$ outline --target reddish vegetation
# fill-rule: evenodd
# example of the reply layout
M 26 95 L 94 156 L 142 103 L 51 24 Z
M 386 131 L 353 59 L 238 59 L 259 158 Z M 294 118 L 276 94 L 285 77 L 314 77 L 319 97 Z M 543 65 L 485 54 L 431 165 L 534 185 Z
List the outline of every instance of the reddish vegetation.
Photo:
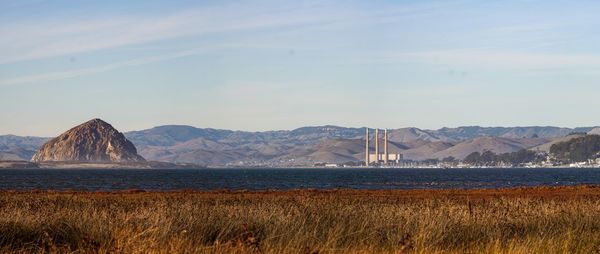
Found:
M 110 192 L 1 191 L 0 197 L 0 252 L 7 252 L 180 253 L 432 253 L 440 252 L 466 253 L 590 253 L 600 248 L 600 186 L 575 186 L 502 189 L 454 190 L 301 190 L 279 191 L 198 191 L 148 192 L 137 190 Z

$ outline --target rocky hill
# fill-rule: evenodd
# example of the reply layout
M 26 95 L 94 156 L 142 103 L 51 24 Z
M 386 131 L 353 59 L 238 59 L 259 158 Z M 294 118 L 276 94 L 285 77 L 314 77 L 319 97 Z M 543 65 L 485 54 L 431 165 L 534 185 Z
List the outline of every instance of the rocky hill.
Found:
M 31 159 L 36 162 L 60 161 L 81 162 L 141 162 L 146 160 L 137 153 L 136 147 L 119 132 L 109 124 L 99 119 L 93 119 L 69 130 L 57 137 L 45 143 Z

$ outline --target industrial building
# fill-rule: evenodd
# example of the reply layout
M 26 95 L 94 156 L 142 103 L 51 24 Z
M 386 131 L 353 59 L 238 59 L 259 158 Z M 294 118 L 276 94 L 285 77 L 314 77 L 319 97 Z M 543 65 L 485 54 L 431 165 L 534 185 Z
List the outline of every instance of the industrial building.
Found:
M 401 154 L 390 154 L 388 147 L 388 133 L 387 129 L 384 129 L 383 149 L 383 153 L 380 153 L 380 146 L 379 142 L 380 138 L 379 129 L 375 129 L 375 153 L 373 154 L 370 153 L 370 141 L 369 128 L 366 128 L 365 143 L 365 166 L 388 166 L 399 165 L 403 159 Z

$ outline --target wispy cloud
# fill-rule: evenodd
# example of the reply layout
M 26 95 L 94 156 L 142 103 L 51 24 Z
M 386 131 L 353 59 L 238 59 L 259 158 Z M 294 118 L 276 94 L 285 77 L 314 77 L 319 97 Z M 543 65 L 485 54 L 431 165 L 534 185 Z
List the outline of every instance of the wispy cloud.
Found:
M 30 75 L 0 80 L 0 86 L 16 85 L 28 83 L 43 82 L 66 79 L 87 75 L 109 71 L 125 67 L 142 65 L 174 59 L 189 56 L 200 54 L 204 52 L 204 49 L 192 49 L 194 50 L 189 50 L 156 56 L 136 59 L 88 68 L 64 71 Z
M 500 50 L 494 51 L 471 49 L 473 50 L 449 50 L 420 52 L 384 53 L 377 54 L 372 62 L 393 62 L 397 63 L 404 62 L 413 62 L 436 65 L 453 65 L 477 68 L 497 68 L 520 69 L 541 69 L 564 68 L 570 68 L 574 67 L 581 68 L 591 67 L 596 68 L 600 65 L 600 56 L 596 55 L 554 54 L 542 54 L 519 52 L 502 51 Z
M 108 17 L 89 19 L 72 18 L 45 22 L 33 22 L 13 23 L 0 25 L 0 64 L 69 54 L 103 49 L 185 36 L 234 31 L 246 31 L 270 28 L 322 23 L 340 18 L 335 14 L 327 15 L 328 8 L 323 8 L 312 6 L 297 5 L 272 7 L 253 3 L 235 5 L 229 4 L 213 7 L 207 7 L 180 11 L 166 15 L 156 17 L 139 15 Z
M 60 17 L 40 18 L 32 20 L 16 20 L 9 23 L 0 24 L 0 64 L 51 57 L 112 48 L 182 37 L 235 32 L 236 33 L 276 28 L 301 28 L 305 33 L 307 28 L 311 31 L 329 29 L 336 29 L 377 24 L 383 24 L 396 21 L 401 17 L 414 14 L 426 13 L 465 2 L 463 1 L 436 3 L 411 4 L 385 9 L 375 9 L 363 10 L 351 4 L 345 5 L 334 2 L 287 2 L 289 3 L 263 1 L 223 3 L 214 5 L 183 9 L 159 15 L 154 15 L 135 13 L 127 15 L 82 17 Z M 290 32 L 294 29 L 281 29 L 277 32 Z
M 454 1 L 407 5 L 394 8 L 363 11 L 355 8 L 346 8 L 338 4 L 316 2 L 302 3 L 270 4 L 263 2 L 219 4 L 215 6 L 181 10 L 164 15 L 135 15 L 82 19 L 74 17 L 46 22 L 14 22 L 0 25 L 0 64 L 121 47 L 174 38 L 210 34 L 235 34 L 235 42 L 239 47 L 296 48 L 300 47 L 313 48 L 332 46 L 295 39 L 305 34 L 341 30 L 352 27 L 387 24 L 411 15 L 430 14 L 434 11 L 462 5 L 472 1 Z M 390 63 L 414 63 L 456 65 L 479 68 L 523 68 L 538 69 L 599 66 L 600 56 L 591 55 L 543 54 L 507 51 L 500 49 L 485 49 L 435 50 L 435 46 L 430 50 L 416 51 L 407 47 L 406 52 L 378 52 L 370 49 L 362 51 L 351 49 L 332 48 L 338 51 L 347 50 L 352 59 L 344 58 L 344 63 L 357 64 Z M 131 66 L 161 61 L 183 56 L 197 54 L 197 50 L 189 50 L 176 53 L 81 69 L 39 74 L 0 80 L 0 85 L 10 85 L 71 78 Z M 556 25 L 539 22 L 524 24 L 512 24 L 495 27 L 489 34 L 512 38 L 520 34 L 550 30 Z M 284 27 L 266 36 L 258 36 L 257 30 Z M 502 41 L 494 37 L 492 41 Z M 405 30 L 398 29 L 398 34 Z

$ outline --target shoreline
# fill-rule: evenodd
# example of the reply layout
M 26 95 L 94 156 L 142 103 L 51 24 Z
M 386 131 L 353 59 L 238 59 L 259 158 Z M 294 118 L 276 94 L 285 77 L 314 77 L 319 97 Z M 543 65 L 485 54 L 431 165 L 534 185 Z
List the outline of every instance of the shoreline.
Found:
M 505 166 L 466 166 L 462 167 L 430 166 L 417 166 L 413 167 L 401 166 L 394 167 L 388 166 L 377 167 L 353 166 L 262 166 L 205 166 L 196 164 L 184 163 L 174 163 L 158 161 L 134 162 L 88 162 L 66 161 L 58 161 L 38 162 L 18 160 L 0 160 L 0 169 L 141 169 L 202 169 L 246 169 L 250 170 L 255 169 L 324 169 L 332 170 L 349 169 L 362 169 L 366 170 L 375 169 L 441 169 L 445 170 L 462 169 L 600 169 L 600 165 L 586 165 L 572 166 L 568 165 L 552 166 L 513 166 L 509 167 Z
M 490 167 L 492 166 L 478 167 L 473 166 L 471 167 L 318 167 L 308 166 L 270 167 L 250 166 L 246 167 L 236 166 L 206 166 L 186 164 L 176 164 L 165 162 L 154 162 L 154 161 L 143 163 L 105 163 L 101 162 L 93 163 L 61 162 L 47 162 L 41 163 L 26 161 L 0 161 L 0 170 L 7 169 L 15 170 L 24 169 L 57 170 L 63 169 L 67 170 L 72 169 L 78 170 L 88 169 L 92 170 L 96 169 L 133 170 L 174 169 L 199 170 L 212 169 L 224 170 L 233 169 L 256 170 L 274 170 L 297 169 L 305 169 L 310 170 L 314 169 L 327 170 L 345 170 L 349 169 L 356 170 L 361 169 L 365 170 L 382 169 L 394 170 L 411 169 L 421 169 L 458 170 L 467 169 L 575 169 L 600 169 L 600 166 L 578 167 L 571 167 L 567 165 L 547 167 Z
M 88 162 L 66 161 L 52 161 L 44 162 L 22 161 L 0 161 L 0 169 L 204 169 L 204 166 L 192 164 L 179 164 L 155 161 L 135 162 Z

